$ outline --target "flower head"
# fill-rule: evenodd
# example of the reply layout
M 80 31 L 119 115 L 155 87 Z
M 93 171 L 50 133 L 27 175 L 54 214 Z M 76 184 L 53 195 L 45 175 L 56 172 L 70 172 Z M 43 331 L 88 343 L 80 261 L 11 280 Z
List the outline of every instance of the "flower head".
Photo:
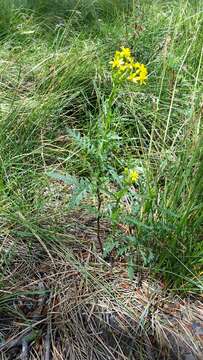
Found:
M 112 61 L 111 62 L 113 70 L 115 68 L 120 68 L 121 67 L 123 63 L 122 59 L 114 58 L 114 60 Z
M 117 77 L 120 81 L 124 81 L 126 79 L 133 82 L 134 83 L 145 84 L 145 83 L 147 79 L 148 73 L 147 69 L 145 65 L 138 62 L 135 62 L 133 56 L 132 56 L 130 48 L 128 48 L 122 47 L 120 51 L 116 50 L 114 57 L 114 59 L 110 62 L 115 73 L 116 79 Z
M 114 59 L 115 58 L 119 59 L 122 58 L 121 51 L 118 51 L 118 49 L 115 53 Z
M 140 82 L 140 84 L 144 84 L 147 79 L 148 73 L 146 66 L 143 64 L 136 63 L 135 62 L 134 67 L 136 70 L 136 71 L 131 73 L 128 78 L 128 80 L 132 81 L 132 82 L 136 83 Z
M 126 58 L 131 58 L 131 50 L 128 48 L 122 47 L 122 51 L 120 53 L 122 54 L 120 55 Z
M 137 181 L 139 177 L 139 175 L 137 171 L 135 170 L 130 170 L 130 172 L 129 176 L 132 183 L 138 182 Z
M 125 181 L 129 184 L 133 184 L 137 182 L 139 178 L 139 174 L 138 173 L 135 169 L 130 169 L 126 168 L 124 169 Z

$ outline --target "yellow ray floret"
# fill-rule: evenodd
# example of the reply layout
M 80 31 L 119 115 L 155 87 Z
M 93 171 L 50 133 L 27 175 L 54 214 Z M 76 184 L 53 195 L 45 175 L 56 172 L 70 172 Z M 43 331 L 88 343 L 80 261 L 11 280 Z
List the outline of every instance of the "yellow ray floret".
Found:
M 124 169 L 125 179 L 128 184 L 133 184 L 137 182 L 139 178 L 139 174 L 138 173 L 135 169 L 130 169 L 126 168 Z
M 128 78 L 128 80 L 132 81 L 132 82 L 136 83 L 140 82 L 140 84 L 144 84 L 147 79 L 148 73 L 146 66 L 143 64 L 136 63 L 136 71 L 130 74 Z
M 113 70 L 115 68 L 119 68 L 125 63 L 121 60 L 123 59 L 114 58 L 113 61 L 110 62 L 112 65 Z
M 118 49 L 115 53 L 115 54 L 114 58 L 117 59 L 118 59 L 122 58 L 121 51 L 118 51 Z
M 122 57 L 131 58 L 131 50 L 128 48 L 122 47 L 122 51 L 120 53 Z
M 138 182 L 136 181 L 139 179 L 139 175 L 137 171 L 136 170 L 132 170 L 132 168 L 129 172 L 129 177 L 132 183 Z

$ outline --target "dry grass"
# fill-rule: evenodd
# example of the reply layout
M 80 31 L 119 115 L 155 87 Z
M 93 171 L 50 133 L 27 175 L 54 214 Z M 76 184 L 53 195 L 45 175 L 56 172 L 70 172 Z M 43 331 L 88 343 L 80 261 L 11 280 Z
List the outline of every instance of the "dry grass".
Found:
M 163 284 L 153 281 L 147 273 L 142 270 L 142 276 L 129 281 L 124 260 L 112 265 L 102 260 L 94 250 L 95 246 L 95 227 L 83 224 L 83 231 L 78 242 L 70 248 L 70 237 L 64 237 L 61 246 L 50 251 L 55 264 L 54 268 L 47 254 L 37 247 L 35 241 L 30 248 L 20 240 L 17 247 L 14 239 L 8 238 L 3 241 L 4 250 L 13 247 L 13 253 L 8 269 L 4 268 L 4 288 L 1 292 L 1 301 L 6 304 L 2 308 L 0 330 L 2 338 L 1 349 L 2 359 L 41 359 L 127 359 L 186 359 L 190 354 L 190 359 L 201 358 L 203 309 L 201 299 L 182 299 L 177 296 L 168 295 L 163 289 Z

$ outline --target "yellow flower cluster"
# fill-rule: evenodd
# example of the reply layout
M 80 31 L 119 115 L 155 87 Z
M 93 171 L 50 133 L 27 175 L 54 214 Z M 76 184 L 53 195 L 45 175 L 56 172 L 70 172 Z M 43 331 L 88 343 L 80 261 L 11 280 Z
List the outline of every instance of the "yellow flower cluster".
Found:
M 122 46 L 121 51 L 116 51 L 114 57 L 114 59 L 110 62 L 112 66 L 112 68 L 119 76 L 126 75 L 127 79 L 132 82 L 137 83 L 144 84 L 147 79 L 148 73 L 147 69 L 145 65 L 138 62 L 134 62 L 134 59 L 129 48 L 125 48 L 123 47 Z
M 129 184 L 133 184 L 137 182 L 139 178 L 139 174 L 138 173 L 135 169 L 130 169 L 126 168 L 124 169 L 125 181 Z

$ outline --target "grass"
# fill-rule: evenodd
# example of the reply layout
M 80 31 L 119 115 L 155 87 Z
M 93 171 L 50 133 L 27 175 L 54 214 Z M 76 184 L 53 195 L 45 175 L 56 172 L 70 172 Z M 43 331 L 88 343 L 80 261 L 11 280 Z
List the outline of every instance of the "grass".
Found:
M 74 209 L 67 206 L 71 201 L 72 188 L 47 176 L 50 171 L 59 171 L 63 174 L 76 175 L 77 179 L 91 177 L 83 152 L 70 136 L 70 129 L 77 129 L 84 136 L 89 133 L 90 127 L 97 119 L 105 97 L 111 92 L 111 68 L 109 64 L 115 51 L 122 45 L 131 48 L 138 61 L 148 64 L 149 74 L 147 85 L 136 89 L 131 83 L 122 89 L 114 103 L 113 116 L 119 138 L 119 145 L 112 155 L 117 171 L 121 172 L 122 165 L 132 163 L 142 170 L 139 186 L 140 208 L 130 220 L 137 233 L 136 245 L 132 251 L 139 253 L 138 274 L 148 274 L 150 281 L 157 281 L 167 291 L 184 296 L 195 294 L 200 295 L 202 291 L 202 222 L 203 218 L 202 179 L 203 172 L 202 153 L 202 47 L 203 20 L 201 1 L 134 1 L 84 0 L 76 1 L 16 0 L 0 0 L 0 7 L 0 170 L 0 247 L 2 275 L 0 280 L 1 292 L 0 309 L 14 309 L 19 300 L 19 290 L 23 294 L 32 282 L 36 282 L 37 266 L 43 262 L 50 264 L 48 272 L 44 271 L 45 277 L 55 278 L 60 266 L 60 289 L 54 290 L 56 280 L 46 285 L 52 292 L 51 309 L 56 298 L 64 305 L 58 311 L 64 320 L 69 312 L 67 308 L 67 289 L 63 282 L 70 268 L 74 275 L 80 274 L 79 288 L 81 293 L 87 294 L 88 302 L 73 305 L 73 310 L 79 306 L 79 311 L 72 313 L 76 323 L 85 326 L 78 314 L 89 311 L 94 301 L 89 301 L 95 291 L 105 294 L 104 299 L 112 304 L 135 319 L 138 315 L 132 314 L 130 306 L 127 310 L 123 301 L 114 298 L 114 291 L 103 278 L 108 271 L 108 265 L 95 245 L 96 237 L 95 213 L 88 212 L 95 200 L 92 195 Z M 105 347 L 105 339 L 96 339 L 98 354 L 93 356 L 118 358 L 118 353 L 110 356 Z M 104 213 L 102 220 L 102 240 L 106 239 L 110 232 L 109 219 Z M 90 252 L 96 267 L 89 265 L 89 259 L 81 264 L 80 251 Z M 114 282 L 121 267 L 126 262 L 126 258 L 115 258 Z M 52 321 L 47 315 L 56 332 L 53 336 L 60 332 L 59 320 Z M 118 351 L 122 359 L 130 357 L 118 346 Z M 30 277 L 23 278 L 19 268 L 30 272 Z M 72 346 L 77 348 L 73 335 L 75 328 L 66 330 L 72 334 Z M 55 356 L 59 358 L 55 341 Z M 98 266 L 101 272 L 101 276 L 97 276 Z M 87 355 L 79 355 L 84 360 Z M 142 351 L 147 352 L 146 344 Z M 36 291 L 35 285 L 31 291 Z

